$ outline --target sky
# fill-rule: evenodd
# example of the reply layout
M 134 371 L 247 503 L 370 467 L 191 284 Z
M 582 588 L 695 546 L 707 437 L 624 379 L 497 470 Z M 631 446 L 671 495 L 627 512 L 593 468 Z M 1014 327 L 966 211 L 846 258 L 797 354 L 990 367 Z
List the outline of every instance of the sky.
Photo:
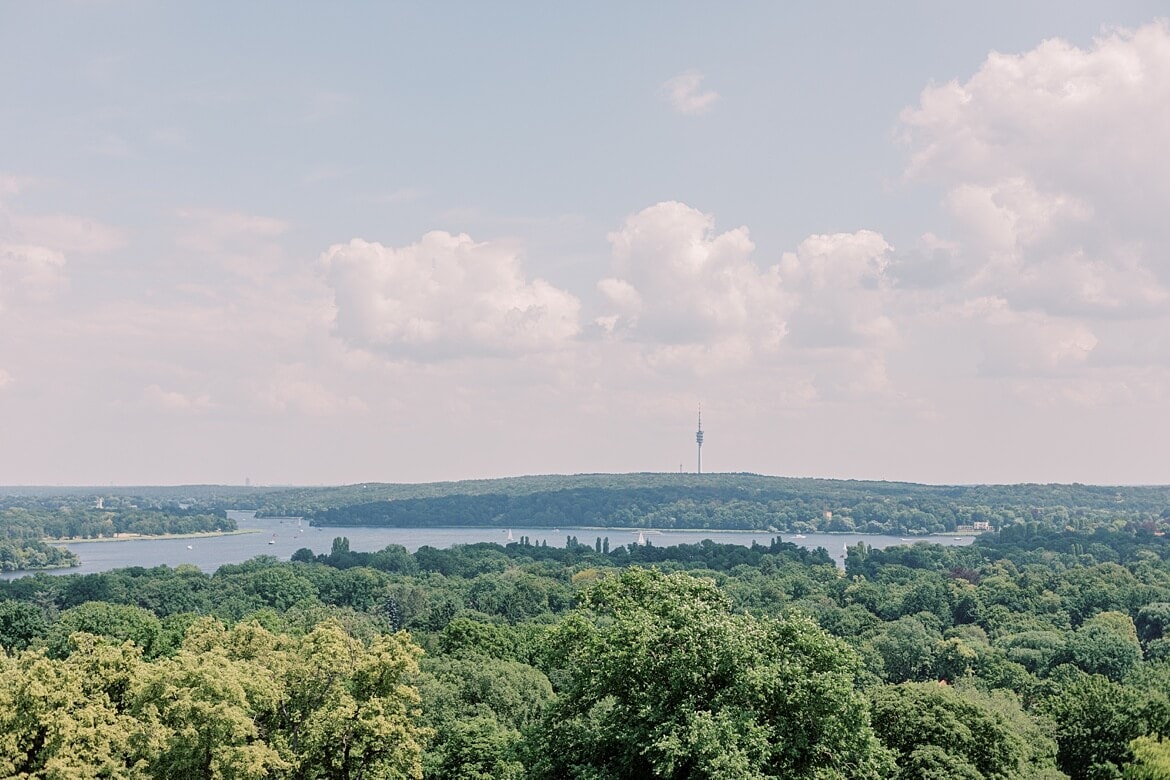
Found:
M 1162 2 L 640 3 L 167 3 L 142 0 L 0 0 L 0 484 L 324 484 L 434 481 L 530 474 L 694 470 L 696 413 L 702 404 L 704 471 L 945 483 L 1170 484 L 1170 26 Z

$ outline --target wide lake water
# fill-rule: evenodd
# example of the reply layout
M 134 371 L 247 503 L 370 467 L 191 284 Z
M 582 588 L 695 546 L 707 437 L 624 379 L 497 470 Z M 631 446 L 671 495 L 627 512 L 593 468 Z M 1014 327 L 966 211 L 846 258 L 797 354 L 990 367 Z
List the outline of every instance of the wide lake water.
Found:
M 637 542 L 640 538 L 658 547 L 709 540 L 750 546 L 754 542 L 769 544 L 774 537 L 812 549 L 823 546 L 840 565 L 844 546 L 863 541 L 874 548 L 924 541 L 947 545 L 966 545 L 974 541 L 972 536 L 924 536 L 911 539 L 876 534 L 808 534 L 804 536 L 766 532 L 702 530 L 640 531 L 636 529 L 563 528 L 559 529 L 517 527 L 510 529 L 457 527 L 435 528 L 312 527 L 296 518 L 256 518 L 252 512 L 229 511 L 241 529 L 255 532 L 193 538 L 148 538 L 64 543 L 82 560 L 79 567 L 50 571 L 57 574 L 92 573 L 134 566 L 140 567 L 191 565 L 210 573 L 225 564 L 240 563 L 263 554 L 287 561 L 299 548 L 309 548 L 316 554 L 329 553 L 334 537 L 347 537 L 352 551 L 373 552 L 396 543 L 412 552 L 423 546 L 444 548 L 459 544 L 486 542 L 507 543 L 509 532 L 515 541 L 527 536 L 534 545 L 546 540 L 549 546 L 564 546 L 567 536 L 575 536 L 580 543 L 593 545 L 598 537 L 608 538 L 611 547 Z M 6 579 L 23 576 L 29 572 L 10 572 L 0 576 Z

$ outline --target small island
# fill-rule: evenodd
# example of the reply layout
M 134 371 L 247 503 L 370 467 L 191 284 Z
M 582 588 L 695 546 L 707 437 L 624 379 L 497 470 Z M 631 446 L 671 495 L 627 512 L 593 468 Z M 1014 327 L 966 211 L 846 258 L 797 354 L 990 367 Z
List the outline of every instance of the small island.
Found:
M 3 539 L 0 543 L 0 571 L 5 572 L 54 569 L 80 566 L 80 561 L 77 555 L 66 548 L 48 544 L 38 539 L 23 539 L 19 540 Z

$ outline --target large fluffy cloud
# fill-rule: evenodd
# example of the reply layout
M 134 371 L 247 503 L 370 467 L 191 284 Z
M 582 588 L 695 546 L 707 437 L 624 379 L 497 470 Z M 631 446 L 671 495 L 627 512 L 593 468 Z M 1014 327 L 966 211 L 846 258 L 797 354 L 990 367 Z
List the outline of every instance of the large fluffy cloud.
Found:
M 886 309 L 890 288 L 887 272 L 891 247 L 880 234 L 866 229 L 854 233 L 815 235 L 805 239 L 794 253 L 785 253 L 779 267 L 784 283 L 796 296 L 797 305 L 790 320 L 793 345 L 809 347 L 858 347 L 890 344 L 896 336 L 896 328 Z
M 1165 153 L 1166 138 L 1170 137 L 1170 30 L 1163 21 L 1131 31 L 1119 30 L 1100 36 L 1086 50 L 1054 38 L 1021 55 L 992 53 L 970 80 L 926 88 L 918 106 L 903 112 L 902 119 L 911 152 L 908 176 L 942 183 L 966 260 L 967 281 L 975 294 L 1002 297 L 1012 308 L 1066 316 L 1143 317 L 1164 313 L 1170 298 L 1170 225 L 1164 217 L 1170 205 L 1170 156 Z
M 663 202 L 628 217 L 622 228 L 610 234 L 615 275 L 601 281 L 597 287 L 605 299 L 607 312 L 599 321 L 606 329 L 652 343 L 677 346 L 735 340 L 763 349 L 775 348 L 786 334 L 784 314 L 787 307 L 777 268 L 762 271 L 750 260 L 755 247 L 745 226 L 718 234 L 714 230 L 714 218 L 680 202 Z
M 397 357 L 426 360 L 481 354 L 513 354 L 559 348 L 578 334 L 580 303 L 576 297 L 540 279 L 529 281 L 522 274 L 518 254 L 507 246 L 476 242 L 466 235 L 432 231 L 416 243 L 399 249 L 359 240 L 332 246 L 321 256 L 326 278 L 336 302 L 335 328 L 338 335 L 352 345 Z
M 1170 134 L 1170 26 L 1158 21 L 1135 30 L 1109 30 L 1084 48 L 1053 38 L 1022 54 L 992 53 L 969 79 L 926 88 L 918 105 L 904 111 L 901 117 L 910 155 L 907 178 L 942 186 L 944 207 L 952 219 L 953 238 L 927 262 L 912 260 L 894 269 L 912 284 L 928 277 L 938 311 L 949 319 L 942 327 L 974 352 L 977 372 L 988 377 L 1013 377 L 1024 396 L 1036 402 L 1108 403 L 1152 395 L 1132 389 L 1166 383 L 1164 348 L 1137 349 L 1170 328 L 1170 193 L 1170 156 L 1164 151 Z
M 1028 52 L 1016 55 L 993 52 L 969 81 L 928 87 L 922 94 L 920 106 L 903 111 L 902 118 L 914 146 L 909 172 L 916 176 L 973 178 L 998 182 L 1025 171 L 1041 176 L 1058 188 L 1080 190 L 1087 186 L 1107 186 L 1133 204 L 1142 196 L 1129 188 L 1136 181 L 1153 184 L 1158 194 L 1170 194 L 1170 158 L 1149 154 L 1163 145 L 1170 116 L 1170 27 L 1158 21 L 1134 31 L 1118 30 L 1097 38 L 1089 49 L 1082 49 L 1060 39 L 1047 40 Z
M 654 370 L 686 368 L 699 375 L 738 367 L 770 372 L 766 365 L 784 366 L 785 380 L 799 383 L 803 397 L 873 394 L 888 388 L 884 353 L 897 343 L 897 328 L 888 311 L 892 292 L 887 270 L 892 249 L 881 235 L 872 231 L 812 235 L 766 268 L 752 260 L 756 249 L 745 226 L 717 233 L 711 216 L 679 202 L 662 202 L 632 215 L 611 235 L 614 275 L 599 282 L 604 314 L 596 321 L 617 340 L 637 346 Z

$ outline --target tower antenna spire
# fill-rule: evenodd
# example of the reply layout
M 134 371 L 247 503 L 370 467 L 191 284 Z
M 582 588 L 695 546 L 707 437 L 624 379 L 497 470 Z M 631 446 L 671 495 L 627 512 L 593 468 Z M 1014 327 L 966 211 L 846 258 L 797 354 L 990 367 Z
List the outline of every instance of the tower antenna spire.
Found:
M 698 409 L 698 426 L 696 434 L 697 452 L 697 473 L 702 474 L 702 467 L 701 450 L 704 437 L 704 433 L 702 429 L 701 418 L 701 402 Z

